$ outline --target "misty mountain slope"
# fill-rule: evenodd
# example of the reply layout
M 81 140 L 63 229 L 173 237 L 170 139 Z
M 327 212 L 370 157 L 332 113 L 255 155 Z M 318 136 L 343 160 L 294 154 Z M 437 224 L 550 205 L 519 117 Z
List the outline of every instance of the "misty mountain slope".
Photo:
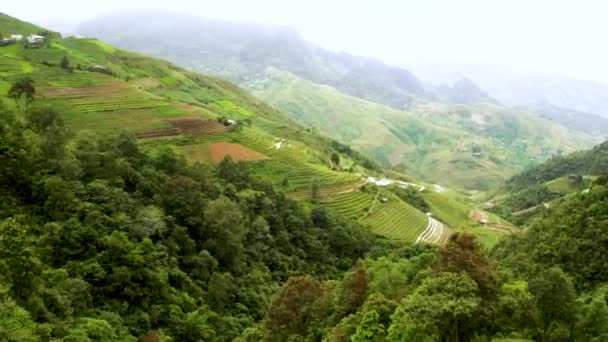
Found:
M 504 84 L 489 82 L 483 87 L 502 101 L 508 104 L 515 105 L 524 105 L 533 104 L 539 102 L 546 102 L 558 107 L 571 109 L 582 112 L 593 113 L 604 117 L 608 117 L 608 85 L 604 85 L 596 82 L 554 77 L 532 77 L 528 78 L 517 78 L 513 80 L 506 79 Z
M 462 78 L 454 83 L 452 86 L 444 85 L 437 87 L 435 91 L 442 102 L 457 104 L 467 104 L 490 103 L 498 104 L 498 102 L 489 95 L 470 79 L 466 78 Z
M 608 136 L 608 85 L 595 82 L 562 77 L 541 75 L 529 75 L 496 67 L 488 67 L 469 65 L 435 65 L 431 66 L 419 65 L 409 65 L 423 80 L 437 84 L 437 88 L 448 87 L 444 84 L 457 85 L 463 78 L 472 80 L 493 98 L 506 105 L 528 111 L 560 124 L 568 128 L 592 134 Z
M 562 127 L 526 113 L 491 105 L 449 105 L 438 103 L 413 103 L 411 111 L 400 111 L 383 105 L 346 95 L 333 88 L 316 84 L 284 71 L 271 68 L 246 85 L 252 93 L 293 118 L 307 125 L 319 128 L 321 132 L 370 154 L 386 165 L 401 165 L 414 175 L 433 182 L 471 189 L 488 189 L 535 161 L 543 160 L 560 151 L 573 151 L 593 144 L 596 140 L 586 135 L 570 132 Z
M 433 99 L 437 96 L 430 91 L 411 73 L 405 69 L 388 66 L 374 59 L 327 51 L 306 41 L 296 32 L 287 28 L 235 23 L 175 14 L 162 14 L 155 13 L 133 14 L 128 13 L 102 17 L 85 23 L 79 28 L 82 34 L 100 38 L 122 47 L 165 58 L 187 68 L 224 77 L 239 83 L 270 66 L 285 70 L 316 83 L 331 85 L 347 94 L 386 104 L 396 108 L 404 108 L 415 98 Z

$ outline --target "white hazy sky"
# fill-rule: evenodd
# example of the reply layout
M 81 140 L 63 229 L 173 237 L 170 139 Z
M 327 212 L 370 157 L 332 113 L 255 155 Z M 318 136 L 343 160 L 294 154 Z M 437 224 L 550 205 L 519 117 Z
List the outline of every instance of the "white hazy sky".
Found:
M 74 24 L 107 12 L 127 10 L 166 10 L 243 21 L 271 23 L 290 26 L 298 30 L 309 40 L 327 48 L 379 58 L 392 64 L 472 64 L 493 65 L 533 72 L 548 73 L 608 83 L 608 1 L 598 0 L 380 0 L 168 0 L 161 1 L 135 0 L 71 1 L 67 0 L 37 1 L 6 1 L 0 7 L 0 11 L 33 22 L 53 26 L 60 22 Z

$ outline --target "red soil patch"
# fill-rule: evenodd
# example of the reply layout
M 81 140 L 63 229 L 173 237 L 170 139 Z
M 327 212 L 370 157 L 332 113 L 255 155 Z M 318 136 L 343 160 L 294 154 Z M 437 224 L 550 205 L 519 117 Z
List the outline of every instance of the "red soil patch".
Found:
M 270 159 L 265 155 L 260 153 L 249 149 L 239 144 L 230 143 L 222 142 L 216 143 L 209 143 L 209 149 L 213 162 L 218 163 L 223 160 L 225 156 L 230 155 L 234 161 L 248 161 L 266 159 Z

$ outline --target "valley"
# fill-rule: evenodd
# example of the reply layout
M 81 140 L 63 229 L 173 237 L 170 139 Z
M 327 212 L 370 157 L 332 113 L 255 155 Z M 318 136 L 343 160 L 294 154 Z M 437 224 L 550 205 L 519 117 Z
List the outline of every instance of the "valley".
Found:
M 107 14 L 82 22 L 78 34 L 62 34 L 0 12 L 0 341 L 246 342 L 372 342 L 437 341 L 456 342 L 603 341 L 608 335 L 608 174 L 608 142 L 603 142 L 603 85 L 556 81 L 555 88 L 527 90 L 506 102 L 507 95 L 462 75 L 452 84 L 429 84 L 408 70 L 369 58 L 321 48 L 288 27 L 210 19 L 168 11 Z M 577 83 L 587 99 L 575 97 L 571 85 Z M 546 96 L 547 103 L 523 100 L 528 94 L 533 98 Z
M 393 167 L 422 180 L 474 191 L 485 191 L 498 186 L 508 178 L 527 167 L 556 155 L 590 147 L 601 141 L 601 136 L 568 128 L 529 112 L 508 108 L 488 95 L 469 79 L 460 80 L 452 86 L 434 87 L 424 83 L 406 69 L 388 66 L 377 60 L 324 50 L 305 40 L 297 32 L 285 28 L 248 24 L 238 24 L 189 16 L 161 16 L 151 12 L 132 16 L 126 14 L 93 20 L 82 25 L 81 33 L 102 38 L 123 47 L 165 58 L 189 69 L 213 74 L 234 81 L 262 100 L 301 124 L 357 149 L 372 157 L 384 167 Z M 164 34 L 163 27 L 169 27 L 184 36 L 193 36 L 199 29 L 211 33 L 189 41 Z M 148 19 L 160 23 L 154 32 L 149 32 L 144 24 Z M 229 36 L 230 41 L 215 38 Z

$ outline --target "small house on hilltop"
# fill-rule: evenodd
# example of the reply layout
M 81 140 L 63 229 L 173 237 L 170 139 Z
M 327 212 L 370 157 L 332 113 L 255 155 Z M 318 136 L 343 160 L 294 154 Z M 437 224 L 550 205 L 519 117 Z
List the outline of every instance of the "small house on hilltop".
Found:
M 23 36 L 18 34 L 13 34 L 6 38 L 2 39 L 1 43 L 0 41 L 0 46 L 8 45 L 14 43 L 21 41 L 23 38 Z
M 228 119 L 224 120 L 224 125 L 227 126 L 231 126 L 236 124 L 236 121 L 231 119 Z
M 27 37 L 27 39 L 28 43 L 33 44 L 39 44 L 44 42 L 45 38 L 46 37 L 42 36 L 33 34 Z

